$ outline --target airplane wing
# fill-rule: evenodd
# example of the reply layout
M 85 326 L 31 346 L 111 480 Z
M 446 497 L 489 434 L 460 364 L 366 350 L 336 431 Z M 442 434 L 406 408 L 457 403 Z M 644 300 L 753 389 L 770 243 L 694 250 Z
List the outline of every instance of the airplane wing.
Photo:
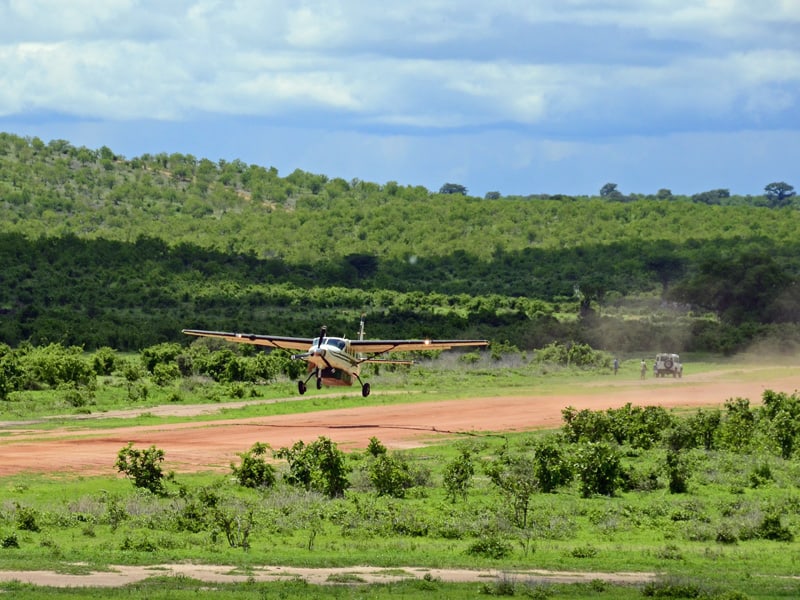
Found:
M 350 350 L 357 353 L 363 353 L 378 354 L 399 351 L 447 350 L 458 347 L 489 346 L 488 340 L 350 340 Z
M 458 347 L 488 346 L 489 342 L 485 340 L 350 340 L 350 348 L 353 353 L 378 354 L 401 351 L 447 350 Z M 244 333 L 183 329 L 182 333 L 195 336 L 222 339 L 230 342 L 251 344 L 275 348 L 298 350 L 308 350 L 313 342 L 313 338 L 304 338 Z
M 229 342 L 242 343 L 283 349 L 302 350 L 308 350 L 312 344 L 312 338 L 304 338 L 254 334 L 248 333 L 237 333 L 188 329 L 183 329 L 182 333 L 195 336 L 222 339 Z

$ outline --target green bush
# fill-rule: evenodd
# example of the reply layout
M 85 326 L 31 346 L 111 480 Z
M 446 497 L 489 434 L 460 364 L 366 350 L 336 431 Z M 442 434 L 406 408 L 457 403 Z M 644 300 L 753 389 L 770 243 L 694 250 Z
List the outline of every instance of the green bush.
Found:
M 46 346 L 37 347 L 29 346 L 22 349 L 19 363 L 26 388 L 32 389 L 44 385 L 55 387 L 64 384 L 70 384 L 87 387 L 94 385 L 96 376 L 92 367 L 84 357 L 82 348 L 75 346 L 66 348 L 59 344 L 50 344 Z
M 458 456 L 445 466 L 443 474 L 443 481 L 446 492 L 446 496 L 451 502 L 455 503 L 458 497 L 465 501 L 474 475 L 475 470 L 471 451 L 468 449 L 462 449 Z
M 40 531 L 40 528 L 37 522 L 37 511 L 33 508 L 16 504 L 16 525 L 19 530 L 34 532 Z
M 485 535 L 471 543 L 467 549 L 467 554 L 480 557 L 494 559 L 502 559 L 507 557 L 511 554 L 513 547 L 511 543 L 504 539 L 496 535 Z
M 349 485 L 347 477 L 349 470 L 344 453 L 340 451 L 335 443 L 325 436 L 320 436 L 316 441 L 307 445 L 301 440 L 297 442 L 290 448 L 282 448 L 275 453 L 275 457 L 286 459 L 289 465 L 289 473 L 283 476 L 289 484 L 299 486 L 309 490 L 317 491 L 331 498 L 343 496 Z
M 161 465 L 165 455 L 163 450 L 158 448 L 154 445 L 144 450 L 133 449 L 133 442 L 129 442 L 126 446 L 119 451 L 115 465 L 119 472 L 124 473 L 133 483 L 135 487 L 145 489 L 157 495 L 162 495 L 166 494 L 165 479 L 172 479 L 172 474 L 165 476 Z
M 114 370 L 115 371 L 117 359 L 115 350 L 107 346 L 105 346 L 98 349 L 94 354 L 92 358 L 92 366 L 96 374 L 106 376 L 111 375 Z
M 379 496 L 387 495 L 396 498 L 404 498 L 408 489 L 414 486 L 414 479 L 412 475 L 410 465 L 406 459 L 398 454 L 378 454 L 369 468 L 370 481 Z
M 601 442 L 595 443 L 589 442 L 579 446 L 576 451 L 573 465 L 580 482 L 580 490 L 583 497 L 589 497 L 596 494 L 612 497 L 621 484 L 623 473 L 619 453 L 607 443 Z
M 276 481 L 275 468 L 264 459 L 269 446 L 263 443 L 257 442 L 246 452 L 236 454 L 242 459 L 239 466 L 232 463 L 230 466 L 234 476 L 241 486 L 252 488 L 271 487 Z

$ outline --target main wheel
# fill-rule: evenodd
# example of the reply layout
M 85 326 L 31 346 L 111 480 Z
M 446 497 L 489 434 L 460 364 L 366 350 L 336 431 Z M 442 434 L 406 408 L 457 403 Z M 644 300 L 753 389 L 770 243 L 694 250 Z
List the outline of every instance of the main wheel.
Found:
M 305 382 L 301 380 L 299 381 L 298 382 L 298 392 L 301 396 L 302 395 L 306 392 L 307 388 Z
M 316 387 L 319 391 L 322 387 L 322 380 L 321 378 L 317 378 L 316 381 Z
M 371 388 L 369 383 L 364 383 L 362 387 L 362 396 L 366 398 L 370 395 Z

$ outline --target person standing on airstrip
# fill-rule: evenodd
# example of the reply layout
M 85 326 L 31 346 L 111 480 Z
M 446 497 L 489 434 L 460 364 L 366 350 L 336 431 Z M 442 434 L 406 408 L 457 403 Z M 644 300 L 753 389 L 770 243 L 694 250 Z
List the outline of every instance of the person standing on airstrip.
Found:
M 646 378 L 647 366 L 646 362 L 643 358 L 640 365 L 641 369 L 641 379 L 643 380 Z
M 613 366 L 614 375 L 618 375 L 617 374 L 619 367 L 619 361 L 616 357 L 615 359 L 614 357 Z

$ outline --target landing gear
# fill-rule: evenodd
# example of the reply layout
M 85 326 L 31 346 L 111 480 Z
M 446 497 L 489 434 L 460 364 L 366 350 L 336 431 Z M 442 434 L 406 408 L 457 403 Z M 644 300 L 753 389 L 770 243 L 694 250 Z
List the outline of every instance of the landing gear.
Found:
M 362 386 L 362 397 L 364 397 L 365 398 L 369 396 L 371 389 L 370 384 L 365 382 Z
M 310 372 L 308 377 L 304 380 L 298 380 L 298 394 L 303 395 L 307 390 L 307 383 L 312 377 L 317 376 L 316 385 L 317 389 L 321 389 L 322 385 L 322 381 L 318 369 L 317 369 Z

